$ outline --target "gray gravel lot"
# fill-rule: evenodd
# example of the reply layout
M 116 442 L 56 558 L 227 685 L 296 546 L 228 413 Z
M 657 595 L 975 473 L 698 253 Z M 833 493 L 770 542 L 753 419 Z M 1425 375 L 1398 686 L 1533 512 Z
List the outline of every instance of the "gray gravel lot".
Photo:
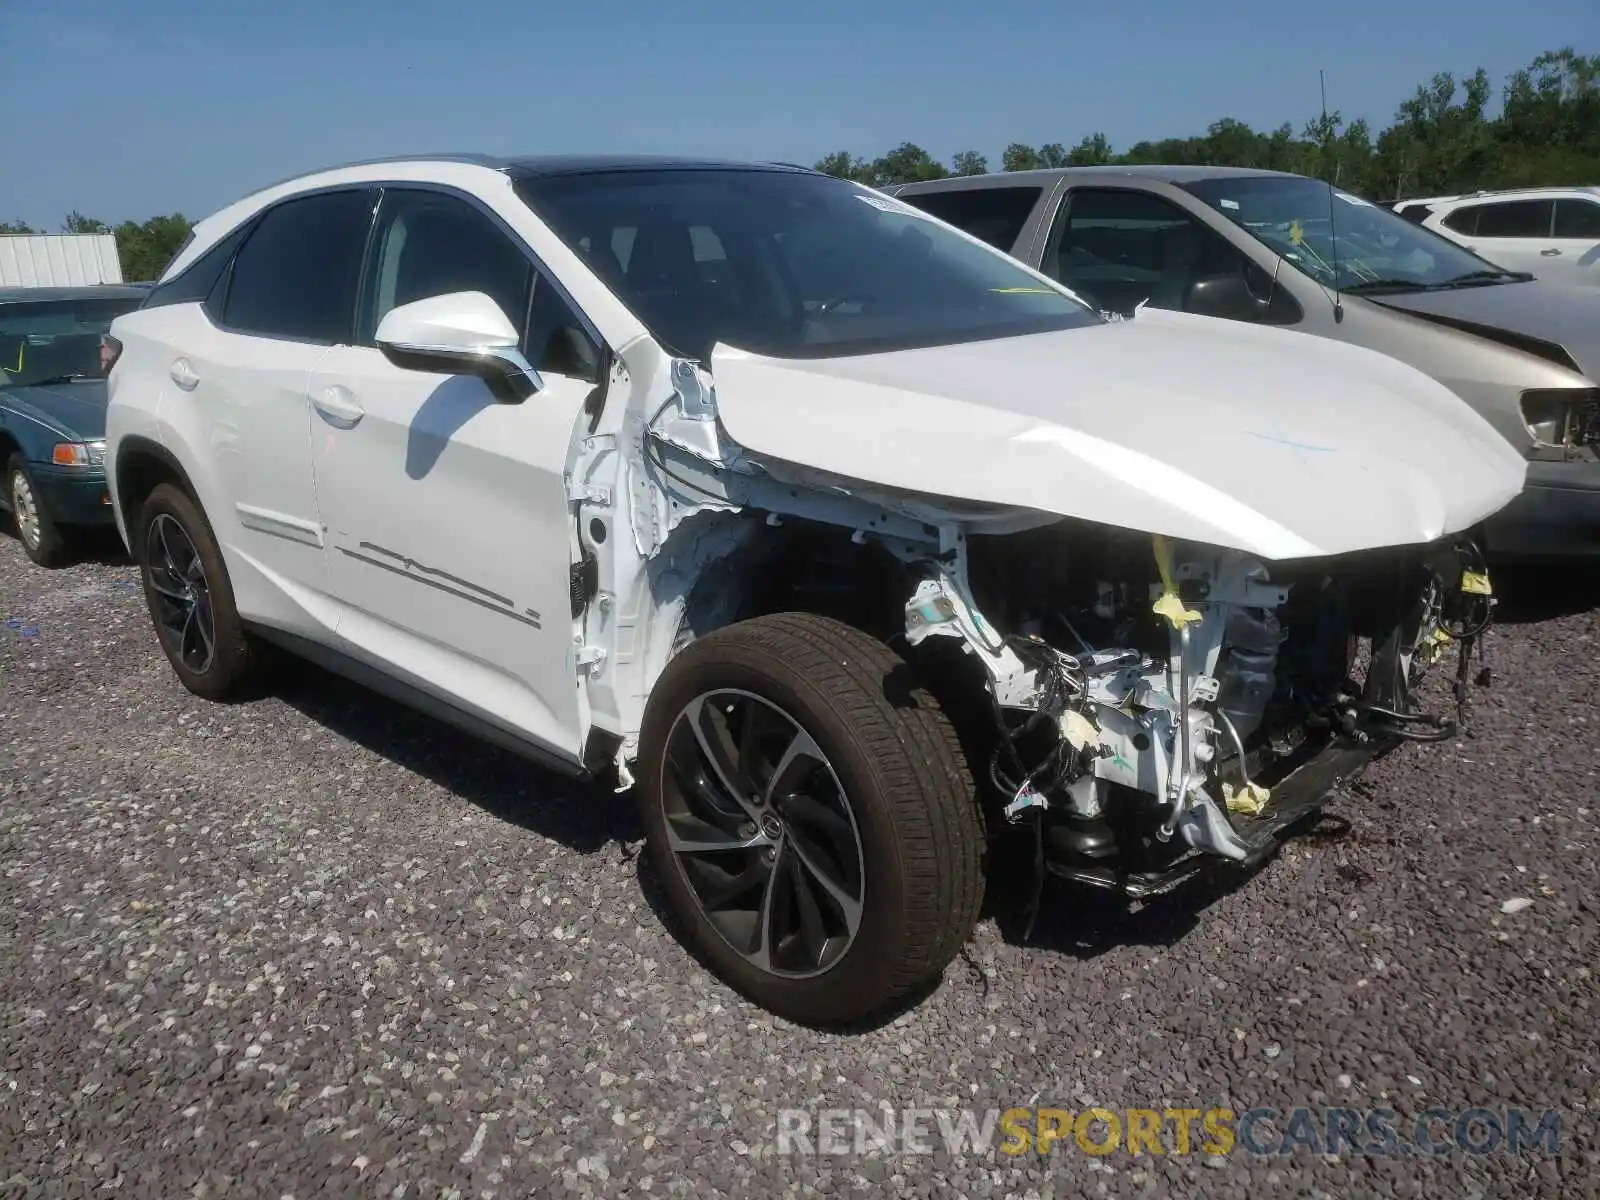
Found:
M 313 670 L 289 678 L 270 698 L 236 708 L 207 705 L 183 692 L 159 654 L 133 571 L 113 550 L 59 573 L 32 569 L 10 536 L 0 536 L 0 1195 L 307 1196 L 748 1195 L 881 1189 L 904 1195 L 1595 1195 L 1600 1174 L 1600 766 L 1600 583 L 1521 576 L 1520 623 L 1501 626 L 1492 647 L 1497 687 L 1477 698 L 1477 738 L 1403 751 L 1378 766 L 1320 829 L 1235 886 L 1206 883 L 1137 911 L 1056 886 L 1030 946 L 991 919 L 921 1006 L 855 1036 L 817 1034 L 771 1019 L 716 982 L 674 941 L 634 855 L 637 824 L 625 799 L 583 790 Z M 1560 1109 L 1562 1153 L 1419 1158 L 1085 1154 L 1069 1143 L 1047 1157 L 995 1154 L 777 1155 L 780 1109 L 901 1107 L 1394 1107 L 1402 1130 L 1427 1106 Z

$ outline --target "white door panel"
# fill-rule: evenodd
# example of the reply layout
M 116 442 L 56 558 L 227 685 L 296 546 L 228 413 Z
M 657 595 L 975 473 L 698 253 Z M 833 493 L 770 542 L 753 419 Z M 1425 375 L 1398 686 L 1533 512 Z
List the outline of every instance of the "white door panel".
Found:
M 480 379 L 396 368 L 376 348 L 338 347 L 331 351 L 310 382 L 316 479 L 332 587 L 343 608 L 337 632 L 349 650 L 368 660 L 398 669 L 440 696 L 578 761 L 586 727 L 574 666 L 569 581 L 573 539 L 564 479 L 571 432 L 591 385 L 548 374 L 545 389 L 521 404 L 499 403 Z
M 293 597 L 303 590 L 326 592 L 327 574 L 311 460 L 310 411 L 305 394 L 312 370 L 328 349 L 318 344 L 241 335 L 216 327 L 198 305 L 174 306 L 172 319 L 183 323 L 165 368 L 174 384 L 164 392 L 163 419 L 181 427 L 184 440 L 206 454 L 212 469 L 213 494 L 207 501 L 207 515 L 227 555 L 241 615 L 316 636 L 322 624 Z

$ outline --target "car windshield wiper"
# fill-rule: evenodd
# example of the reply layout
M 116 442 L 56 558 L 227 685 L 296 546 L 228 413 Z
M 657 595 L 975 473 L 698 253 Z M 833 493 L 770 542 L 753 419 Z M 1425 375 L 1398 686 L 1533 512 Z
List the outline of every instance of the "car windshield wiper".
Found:
M 1345 286 L 1342 291 L 1352 294 L 1368 294 L 1426 292 L 1513 282 L 1525 282 L 1535 278 L 1530 274 L 1490 268 L 1470 272 L 1447 280 L 1430 282 L 1416 279 L 1382 278 L 1361 281 Z
M 1438 289 L 1516 282 L 1526 282 L 1535 279 L 1532 274 L 1524 272 L 1516 272 L 1495 268 L 1488 268 L 1470 272 L 1431 286 Z
M 95 373 L 76 373 L 74 374 L 64 374 L 31 381 L 27 384 L 21 386 L 43 386 L 74 382 L 89 379 L 98 379 L 102 377 Z
M 1358 282 L 1344 286 L 1341 290 L 1348 294 L 1366 294 L 1388 292 L 1398 293 L 1430 290 L 1433 286 L 1422 280 L 1394 278 L 1377 278 Z

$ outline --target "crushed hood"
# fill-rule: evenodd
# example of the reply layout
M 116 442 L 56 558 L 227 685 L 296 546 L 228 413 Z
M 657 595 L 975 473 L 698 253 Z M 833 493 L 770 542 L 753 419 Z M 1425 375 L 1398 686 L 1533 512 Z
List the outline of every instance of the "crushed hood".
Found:
M 874 484 L 935 496 L 1020 507 L 1238 549 L 1271 559 L 1327 555 L 1391 545 L 1425 543 L 1469 527 L 1507 503 L 1522 489 L 1526 464 L 1499 434 L 1444 386 L 1394 359 L 1325 338 L 1147 309 L 1134 320 L 1059 332 L 931 348 L 826 359 L 773 359 L 718 346 L 712 361 L 717 410 L 728 435 L 750 452 Z
M 1536 280 L 1474 287 L 1362 297 L 1378 304 L 1407 312 L 1557 360 L 1564 355 L 1588 379 L 1600 381 L 1600 288 L 1558 285 Z M 1543 344 L 1539 349 L 1526 345 L 1528 341 Z

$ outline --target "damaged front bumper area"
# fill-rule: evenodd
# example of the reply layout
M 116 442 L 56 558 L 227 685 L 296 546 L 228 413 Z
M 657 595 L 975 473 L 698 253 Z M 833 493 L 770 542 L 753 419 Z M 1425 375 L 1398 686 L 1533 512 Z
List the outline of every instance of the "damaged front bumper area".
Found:
M 1168 890 L 1212 860 L 1255 865 L 1371 760 L 1406 742 L 1453 738 L 1466 720 L 1471 655 L 1481 651 L 1494 603 L 1482 555 L 1467 539 L 1294 562 L 1263 562 L 1237 552 L 1065 521 L 1035 531 L 990 538 L 944 534 L 941 554 L 906 606 L 906 638 L 915 648 L 953 637 L 985 670 L 994 726 L 985 745 L 987 781 L 1008 823 L 1033 831 L 1040 870 L 1141 899 Z M 1449 655 L 1456 657 L 1455 713 L 1434 715 L 1418 708 L 1417 688 L 1428 667 Z

